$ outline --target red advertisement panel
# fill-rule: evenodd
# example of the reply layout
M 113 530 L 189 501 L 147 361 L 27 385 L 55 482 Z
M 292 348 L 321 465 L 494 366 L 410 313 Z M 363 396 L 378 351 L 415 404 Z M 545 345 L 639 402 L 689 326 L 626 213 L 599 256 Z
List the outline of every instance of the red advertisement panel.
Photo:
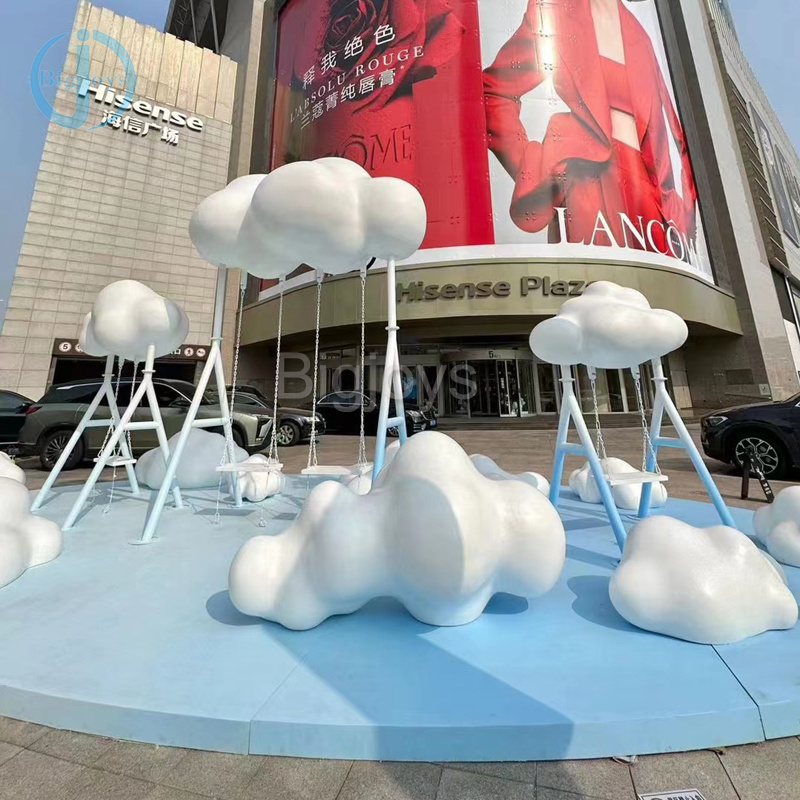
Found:
M 278 65 L 271 168 L 293 161 L 333 155 L 353 159 L 373 174 L 400 177 L 418 186 L 426 202 L 430 223 L 422 251 L 409 263 L 474 258 L 564 258 L 630 261 L 680 268 L 712 281 L 690 158 L 668 67 L 655 0 L 290 0 L 279 16 Z

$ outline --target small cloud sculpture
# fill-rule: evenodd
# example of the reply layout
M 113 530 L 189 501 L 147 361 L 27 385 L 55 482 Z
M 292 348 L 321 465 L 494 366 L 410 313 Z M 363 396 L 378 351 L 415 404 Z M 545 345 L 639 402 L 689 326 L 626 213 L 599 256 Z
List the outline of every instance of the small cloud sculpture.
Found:
M 7 453 L 0 451 L 0 477 L 4 478 L 8 478 L 17 482 L 24 486 L 26 483 L 26 476 L 24 470 L 15 463 Z
M 681 347 L 688 337 L 688 328 L 683 319 L 671 311 L 651 308 L 647 299 L 641 292 L 606 281 L 599 281 L 589 285 L 582 296 L 565 301 L 556 316 L 537 325 L 530 334 L 530 347 L 539 358 L 557 365 L 582 364 L 606 369 L 631 368 L 667 354 Z
M 23 483 L 14 478 L 0 476 L 0 507 L 2 511 L 0 518 L 0 587 L 7 585 L 21 576 L 27 569 L 53 560 L 61 553 L 63 542 L 62 532 L 57 524 L 42 517 L 35 516 L 30 513 L 30 495 Z
M 223 435 L 205 430 L 194 428 L 190 430 L 183 454 L 178 466 L 176 475 L 178 486 L 182 489 L 210 488 L 218 486 L 221 474 L 216 470 L 222 461 L 226 441 Z M 139 459 L 135 469 L 137 478 L 140 483 L 152 489 L 160 488 L 166 472 L 161 447 L 145 452 Z M 234 444 L 236 462 L 246 461 L 249 453 Z M 169 439 L 170 453 L 174 452 L 180 433 L 176 433 Z
M 534 472 L 526 472 L 514 475 L 503 470 L 490 458 L 481 454 L 476 454 L 469 457 L 476 469 L 483 475 L 493 480 L 519 480 L 530 484 L 545 496 L 549 496 L 550 486 L 549 481 L 541 474 Z
M 132 280 L 121 280 L 104 287 L 96 297 L 92 311 L 85 317 L 79 343 L 87 354 L 93 356 L 115 355 L 136 362 L 145 361 L 149 344 L 155 344 L 155 357 L 167 355 L 179 347 L 185 341 L 189 328 L 188 320 L 182 308 L 172 301 L 164 298 L 142 283 Z
M 493 481 L 478 473 L 467 455 L 451 438 L 437 432 L 423 432 L 409 439 L 379 475 L 370 493 L 360 496 L 336 481 L 325 481 L 312 490 L 297 520 L 280 535 L 253 537 L 240 548 L 229 570 L 229 593 L 234 604 L 243 613 L 264 618 L 298 630 L 313 628 L 331 615 L 352 613 L 377 596 L 395 596 L 418 620 L 433 625 L 461 625 L 476 620 L 496 591 L 534 597 L 552 589 L 564 567 L 566 544 L 564 528 L 554 507 L 535 488 L 521 481 Z
M 244 471 L 238 474 L 239 485 L 243 499 L 252 502 L 257 503 L 284 491 L 286 479 L 281 464 L 278 469 L 270 470 L 265 469 L 256 472 Z M 270 460 L 262 454 L 255 454 L 241 462 L 243 466 L 250 465 L 257 465 L 261 467 L 265 467 L 270 464 Z
M 583 467 L 571 473 L 569 480 L 569 487 L 578 496 L 581 501 L 592 504 L 602 504 L 602 499 L 588 461 Z M 642 484 L 623 484 L 611 487 L 612 494 L 617 507 L 624 510 L 637 510 L 641 499 Z M 611 457 L 601 460 L 606 475 L 617 475 L 632 474 L 640 471 L 622 459 Z M 652 487 L 651 502 L 654 507 L 664 506 L 668 499 L 668 491 L 662 483 L 654 483 Z
M 240 246 L 249 252 L 258 253 L 271 272 L 283 276 L 303 264 L 331 274 L 341 274 L 364 267 L 372 258 L 401 259 L 410 257 L 422 243 L 427 228 L 427 215 L 424 201 L 416 188 L 403 180 L 387 177 L 373 177 L 356 163 L 346 159 L 329 157 L 316 160 L 289 163 L 268 174 L 256 187 L 240 233 Z
M 774 503 L 758 510 L 754 518 L 754 528 L 756 535 L 765 546 L 767 550 L 778 562 L 791 566 L 800 567 L 800 486 L 791 486 L 778 493 Z
M 243 268 L 263 278 L 280 278 L 280 273 L 270 269 L 259 253 L 248 247 L 248 242 L 240 234 L 245 217 L 250 207 L 255 190 L 264 178 L 265 174 L 252 174 L 236 178 L 225 187 L 206 198 L 198 205 L 190 220 L 189 231 L 194 246 L 204 259 L 219 268 Z
M 745 535 L 731 528 L 720 526 L 701 529 L 665 515 L 643 520 L 629 532 L 621 563 L 611 579 L 609 590 L 612 603 L 620 615 L 639 628 L 702 644 L 721 644 L 734 643 L 769 630 L 791 629 L 798 620 L 798 606 L 781 569 L 771 557 L 765 554 Z

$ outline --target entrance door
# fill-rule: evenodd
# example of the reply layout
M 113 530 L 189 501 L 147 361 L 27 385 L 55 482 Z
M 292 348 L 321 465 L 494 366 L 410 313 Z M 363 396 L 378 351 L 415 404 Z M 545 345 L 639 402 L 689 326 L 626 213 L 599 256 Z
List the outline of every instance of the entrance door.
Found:
M 496 361 L 497 367 L 497 375 L 500 416 L 512 416 L 516 417 L 520 415 L 519 384 L 516 367 L 516 361 L 506 360 Z
M 498 395 L 497 361 L 474 361 L 469 364 L 474 370 L 475 389 L 470 399 L 470 416 L 500 416 L 500 407 Z

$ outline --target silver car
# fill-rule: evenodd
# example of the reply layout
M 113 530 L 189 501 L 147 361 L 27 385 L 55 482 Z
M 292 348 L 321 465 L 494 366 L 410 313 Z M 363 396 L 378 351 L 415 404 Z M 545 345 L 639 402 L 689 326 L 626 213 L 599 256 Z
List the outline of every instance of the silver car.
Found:
M 20 433 L 18 449 L 22 456 L 38 456 L 44 469 L 52 469 L 102 383 L 100 379 L 73 382 L 53 387 L 37 402 L 30 406 Z M 154 378 L 153 383 L 167 436 L 171 437 L 182 428 L 195 388 L 191 383 L 179 380 Z M 233 437 L 236 444 L 252 454 L 266 448 L 271 435 L 272 421 L 266 409 L 250 408 L 233 410 Z M 86 459 L 95 457 L 103 447 L 107 431 L 105 427 L 87 428 L 66 465 L 65 469 L 73 469 Z M 131 431 L 131 440 L 134 456 L 159 446 L 155 430 Z M 211 394 L 203 398 L 197 418 L 212 418 L 220 416 L 220 407 Z M 130 400 L 133 380 L 122 378 L 116 398 L 121 414 Z M 147 421 L 153 419 L 146 403 L 134 412 L 133 421 Z M 111 416 L 105 398 L 95 414 L 95 419 Z

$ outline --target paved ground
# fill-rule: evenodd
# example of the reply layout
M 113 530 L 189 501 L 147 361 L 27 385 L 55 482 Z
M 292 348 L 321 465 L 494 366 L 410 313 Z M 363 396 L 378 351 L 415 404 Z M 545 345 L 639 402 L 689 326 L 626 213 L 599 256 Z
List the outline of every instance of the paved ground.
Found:
M 533 470 L 549 476 L 552 466 L 552 457 L 556 434 L 553 430 L 489 430 L 475 428 L 466 430 L 446 431 L 470 453 L 482 453 L 492 458 L 503 468 L 511 472 Z M 667 486 L 672 496 L 703 500 L 706 496 L 689 460 L 681 451 L 663 450 L 659 461 L 662 471 L 671 477 Z M 751 495 L 756 501 L 746 502 L 739 500 L 741 479 L 732 468 L 719 462 L 706 459 L 707 463 L 725 499 L 734 505 L 758 508 L 763 502 L 763 495 L 756 481 L 752 482 Z M 604 433 L 608 455 L 621 458 L 636 466 L 642 462 L 642 437 L 640 428 L 609 428 Z M 318 449 L 320 464 L 353 464 L 357 461 L 358 438 L 354 436 L 338 436 L 328 435 L 321 439 Z M 308 448 L 306 444 L 280 450 L 280 456 L 287 473 L 297 473 L 307 464 Z M 28 485 L 32 488 L 40 487 L 48 474 L 38 469 L 38 459 L 28 459 L 19 463 L 30 473 Z M 89 473 L 90 465 L 61 475 L 59 483 L 81 483 Z M 583 464 L 579 458 L 567 458 L 567 473 Z M 699 426 L 691 424 L 690 429 L 699 446 Z M 368 438 L 367 453 L 374 450 L 374 438 Z M 775 491 L 789 484 L 776 481 Z M 105 479 L 109 479 L 111 471 L 106 469 Z M 124 471 L 119 469 L 118 473 L 124 480 Z
M 308 760 L 199 752 L 117 741 L 38 726 L 0 717 L 0 800 L 251 800 L 582 800 L 635 800 L 638 793 L 669 792 L 679 799 L 679 790 L 697 788 L 707 800 L 800 800 L 800 737 L 719 751 L 639 757 L 632 764 L 614 760 L 548 763 L 470 764 L 410 764 Z M 449 432 L 470 452 L 484 452 L 510 472 L 533 470 L 549 474 L 555 435 L 553 431 L 474 430 Z M 670 476 L 668 487 L 673 496 L 702 499 L 704 494 L 687 458 L 679 452 L 667 452 L 661 460 L 662 470 Z M 615 429 L 606 433 L 608 452 L 637 465 L 641 457 L 641 432 L 636 429 Z M 319 445 L 320 464 L 352 464 L 356 461 L 357 438 L 328 436 Z M 724 496 L 731 504 L 757 507 L 761 503 L 739 501 L 740 478 L 724 465 L 708 461 Z M 297 472 L 306 464 L 307 448 L 297 446 L 281 453 L 287 472 Z M 33 489 L 41 485 L 44 474 L 31 468 L 28 483 Z M 71 472 L 64 482 L 81 482 L 89 470 Z M 760 490 L 754 481 L 751 494 L 758 499 Z M 570 460 L 568 469 L 580 466 L 579 460 Z

